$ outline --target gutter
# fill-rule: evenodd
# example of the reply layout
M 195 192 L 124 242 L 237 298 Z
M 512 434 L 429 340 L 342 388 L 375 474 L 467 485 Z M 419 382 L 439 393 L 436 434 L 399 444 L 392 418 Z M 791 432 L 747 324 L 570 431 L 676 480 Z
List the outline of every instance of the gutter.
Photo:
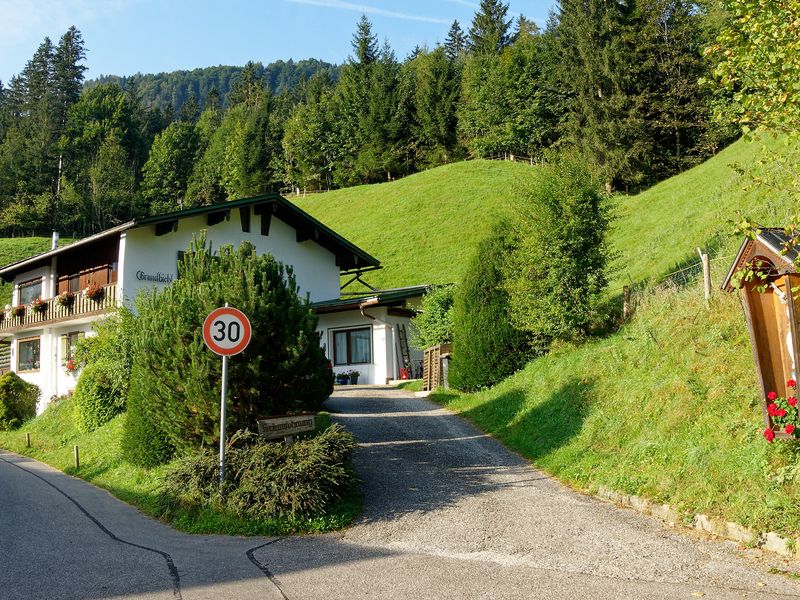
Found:
M 364 310 L 369 307 L 378 305 L 380 302 L 378 297 L 373 297 L 359 304 L 359 310 L 362 317 L 368 318 L 372 320 L 376 320 L 376 317 L 365 313 Z

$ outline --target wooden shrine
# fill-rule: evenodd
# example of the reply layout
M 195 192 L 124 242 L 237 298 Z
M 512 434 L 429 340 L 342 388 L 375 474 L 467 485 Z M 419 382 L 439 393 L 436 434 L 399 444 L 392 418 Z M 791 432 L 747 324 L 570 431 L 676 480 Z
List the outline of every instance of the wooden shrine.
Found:
M 761 404 L 765 427 L 775 429 L 775 438 L 790 438 L 786 434 L 774 427 L 767 410 L 768 403 L 767 394 L 772 390 L 779 396 L 787 397 L 795 393 L 786 386 L 787 380 L 797 380 L 800 357 L 798 332 L 800 328 L 800 297 L 793 297 L 792 288 L 800 288 L 800 274 L 796 273 L 794 260 L 798 255 L 797 251 L 789 245 L 790 239 L 782 229 L 763 229 L 755 238 L 745 240 L 722 286 L 723 290 L 730 291 L 739 290 L 747 324 L 760 391 Z M 749 281 L 740 276 L 746 270 L 752 275 Z

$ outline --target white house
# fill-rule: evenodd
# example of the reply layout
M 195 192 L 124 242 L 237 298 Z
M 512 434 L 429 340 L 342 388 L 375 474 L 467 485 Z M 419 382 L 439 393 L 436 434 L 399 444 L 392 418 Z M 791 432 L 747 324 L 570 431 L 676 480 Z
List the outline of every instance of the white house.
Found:
M 10 344 L 10 368 L 42 390 L 41 412 L 51 398 L 74 391 L 78 373 L 69 370 L 76 340 L 92 331 L 92 323 L 122 304 L 129 304 L 142 287 L 169 285 L 177 276 L 179 254 L 187 249 L 193 237 L 204 230 L 212 248 L 249 241 L 261 252 L 272 254 L 278 260 L 293 267 L 301 294 L 307 294 L 318 312 L 320 340 L 336 372 L 359 370 L 359 383 L 383 383 L 400 375 L 401 369 L 422 358 L 405 343 L 408 320 L 414 313 L 409 309 L 423 294 L 425 286 L 397 290 L 375 291 L 361 297 L 342 299 L 339 286 L 343 275 L 357 276 L 380 267 L 380 262 L 276 193 L 133 220 L 60 248 L 55 235 L 52 250 L 0 268 L 0 278 L 14 284 L 12 303 L 0 316 L 0 339 Z

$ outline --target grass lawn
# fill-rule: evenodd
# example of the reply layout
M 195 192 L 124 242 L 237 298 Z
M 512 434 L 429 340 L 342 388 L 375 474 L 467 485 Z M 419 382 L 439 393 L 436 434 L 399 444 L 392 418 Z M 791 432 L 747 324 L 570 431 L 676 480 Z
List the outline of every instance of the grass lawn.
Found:
M 360 511 L 360 496 L 356 489 L 330 509 L 329 514 L 305 519 L 286 518 L 269 520 L 250 520 L 209 510 L 189 511 L 165 496 L 161 489 L 161 480 L 169 465 L 148 469 L 134 466 L 122 459 L 120 444 L 125 416 L 121 415 L 106 425 L 89 434 L 81 433 L 73 425 L 71 400 L 67 399 L 53 405 L 42 415 L 15 432 L 0 432 L 0 447 L 34 458 L 110 491 L 116 497 L 138 508 L 145 513 L 188 533 L 242 535 L 280 535 L 299 532 L 312 533 L 339 529 L 350 523 Z M 81 467 L 76 471 L 73 460 L 73 445 L 79 445 Z M 319 429 L 329 426 L 331 418 L 325 412 L 317 420 Z M 25 432 L 31 433 L 32 448 L 25 448 Z

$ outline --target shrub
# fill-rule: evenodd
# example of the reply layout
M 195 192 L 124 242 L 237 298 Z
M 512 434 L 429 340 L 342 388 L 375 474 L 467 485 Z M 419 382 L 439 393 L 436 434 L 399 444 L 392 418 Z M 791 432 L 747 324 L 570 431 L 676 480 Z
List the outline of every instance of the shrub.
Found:
M 115 366 L 107 361 L 93 362 L 85 367 L 81 373 L 73 396 L 73 419 L 77 428 L 84 432 L 90 432 L 105 424 L 125 409 L 125 399 L 115 384 L 114 372 Z
M 0 430 L 16 429 L 24 422 L 34 417 L 36 413 L 36 407 L 41 393 L 38 387 L 25 381 L 13 372 L 9 372 L 0 377 Z
M 134 340 L 134 360 L 141 372 L 133 379 L 128 399 L 132 409 L 128 414 L 124 446 L 129 460 L 151 464 L 164 457 L 147 457 L 147 441 L 136 438 L 157 429 L 164 433 L 168 446 L 181 453 L 189 453 L 202 445 L 215 446 L 219 438 L 219 384 L 221 376 L 221 359 L 205 347 L 202 337 L 202 324 L 208 313 L 228 302 L 248 315 L 252 325 L 252 340 L 248 348 L 229 362 L 229 394 L 228 423 L 232 430 L 254 428 L 258 416 L 318 410 L 333 388 L 333 377 L 316 331 L 317 319 L 309 302 L 300 298 L 292 271 L 267 255 L 258 255 L 251 244 L 245 243 L 237 250 L 226 246 L 213 256 L 203 237 L 192 243 L 179 268 L 179 278 L 165 289 L 146 292 L 137 298 L 137 334 Z
M 452 310 L 455 287 L 450 285 L 433 288 L 426 293 L 422 300 L 421 313 L 412 319 L 412 344 L 420 350 L 434 346 L 452 342 L 453 324 Z
M 599 309 L 601 295 L 607 284 L 606 269 L 609 253 L 605 238 L 609 223 L 607 198 L 585 167 L 574 158 L 560 157 L 557 162 L 541 166 L 532 182 L 520 188 L 517 200 L 518 218 L 514 222 L 515 247 L 506 260 L 504 268 L 504 287 L 510 300 L 511 316 L 515 326 L 539 339 L 578 339 L 586 336 L 603 317 Z
M 494 229 L 490 236 L 479 245 L 477 252 L 455 294 L 453 309 L 453 357 L 449 377 L 450 384 L 459 389 L 470 391 L 494 385 L 523 366 L 533 354 L 530 338 L 512 325 L 508 298 L 503 286 L 504 259 L 514 248 L 507 224 L 501 224 Z
M 218 455 L 210 450 L 204 450 L 178 461 L 165 476 L 165 493 L 186 505 L 196 508 L 212 506 L 243 517 L 265 519 L 281 516 L 309 516 L 324 513 L 331 503 L 342 496 L 354 482 L 354 476 L 347 464 L 351 453 L 356 446 L 354 437 L 335 424 L 314 438 L 299 441 L 292 445 L 263 441 L 256 435 L 241 432 L 232 437 L 226 456 L 226 485 L 221 491 L 218 482 L 219 474 Z
M 82 368 L 91 364 L 100 362 L 104 363 L 104 368 L 117 397 L 115 401 L 121 402 L 124 409 L 131 377 L 133 341 L 136 335 L 136 318 L 128 308 L 123 307 L 105 318 L 94 323 L 93 328 L 95 335 L 81 338 L 77 343 L 74 353 L 74 364 L 76 368 Z

